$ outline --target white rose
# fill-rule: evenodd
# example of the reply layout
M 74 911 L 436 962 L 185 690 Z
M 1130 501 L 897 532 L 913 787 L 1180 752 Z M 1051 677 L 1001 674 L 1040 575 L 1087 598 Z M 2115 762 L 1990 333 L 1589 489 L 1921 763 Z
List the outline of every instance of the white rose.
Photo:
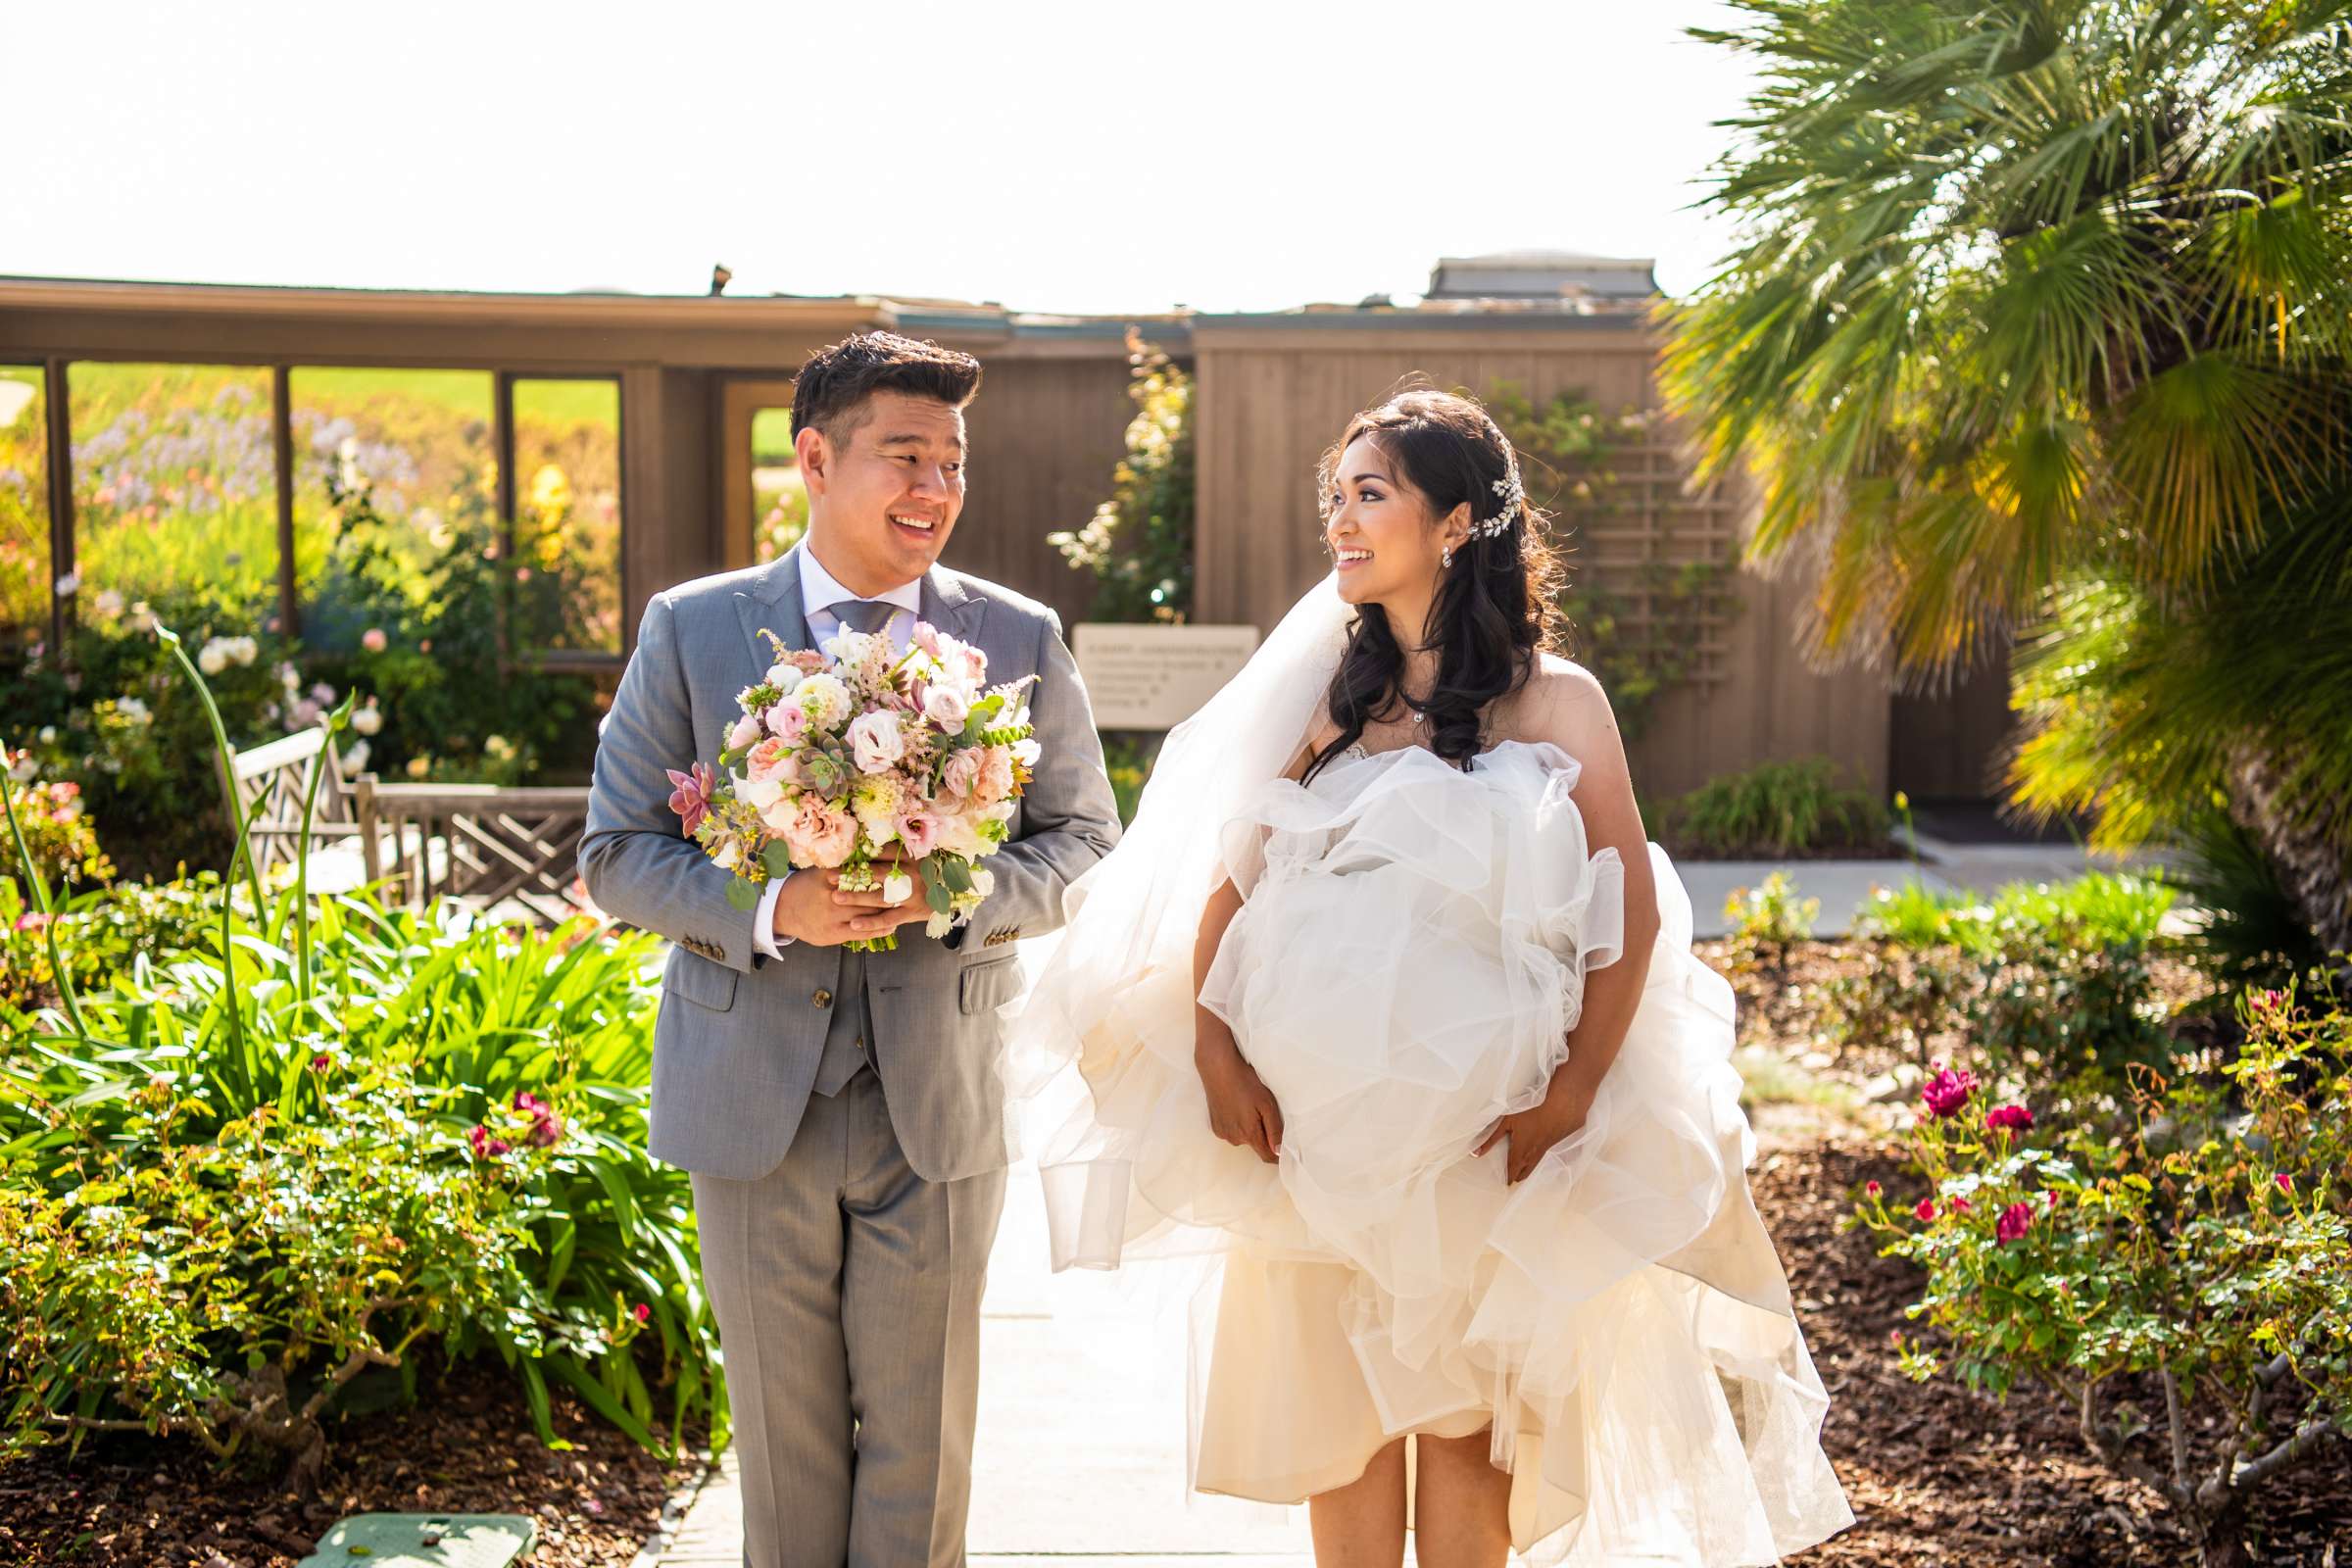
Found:
M 218 676 L 223 672 L 228 662 L 228 652 L 217 638 L 206 643 L 200 651 L 196 661 L 201 671 L 208 676 Z
M 373 736 L 380 731 L 382 724 L 382 715 L 372 699 L 364 706 L 354 710 L 350 718 L 351 725 L 355 732 L 364 737 Z
M 951 684 L 933 683 L 926 688 L 923 701 L 923 710 L 926 717 L 950 734 L 960 733 L 969 714 L 969 703 L 964 693 Z
M 761 779 L 746 774 L 735 774 L 734 779 L 734 791 L 737 797 L 751 805 L 755 810 L 764 813 L 768 808 L 782 798 L 785 791 L 785 784 L 778 778 Z
M 364 739 L 355 742 L 341 757 L 342 769 L 347 776 L 355 777 L 365 770 L 370 752 L 369 743 Z
M 798 687 L 804 678 L 803 671 L 794 663 L 780 662 L 767 669 L 764 682 L 781 695 L 791 695 Z
M 126 696 L 117 700 L 116 709 L 119 715 L 132 723 L 144 725 L 152 721 L 151 710 L 143 701 L 135 697 Z
M 850 724 L 845 736 L 851 747 L 855 762 L 859 771 L 868 774 L 879 774 L 895 764 L 905 756 L 905 742 L 897 712 L 878 709 L 861 714 Z
M 953 928 L 955 921 L 953 914 L 934 911 L 926 920 L 926 936 L 936 939 L 946 936 Z
M 258 656 L 258 644 L 251 636 L 241 636 L 230 640 L 231 655 L 239 665 L 250 666 Z
M 57 731 L 54 725 L 45 725 L 38 732 L 37 737 L 41 744 L 47 745 L 54 744 L 57 738 Z

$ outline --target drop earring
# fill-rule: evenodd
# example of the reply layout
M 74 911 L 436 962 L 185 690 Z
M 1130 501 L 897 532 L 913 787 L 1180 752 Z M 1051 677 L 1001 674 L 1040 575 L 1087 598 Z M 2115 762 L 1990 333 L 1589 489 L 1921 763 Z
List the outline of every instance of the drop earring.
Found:
M 1442 569 L 1449 569 L 1452 558 L 1452 548 L 1449 544 L 1442 550 L 1441 562 Z

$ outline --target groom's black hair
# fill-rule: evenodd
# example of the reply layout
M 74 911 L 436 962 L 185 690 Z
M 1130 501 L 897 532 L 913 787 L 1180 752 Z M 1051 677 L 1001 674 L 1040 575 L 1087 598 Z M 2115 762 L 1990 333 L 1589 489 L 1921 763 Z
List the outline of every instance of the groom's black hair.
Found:
M 861 424 L 866 404 L 875 392 L 887 390 L 935 399 L 958 410 L 976 395 L 982 374 L 979 362 L 968 354 L 884 331 L 866 331 L 810 353 L 795 382 L 791 426 L 795 438 L 805 428 L 815 427 L 834 443 L 845 441 Z

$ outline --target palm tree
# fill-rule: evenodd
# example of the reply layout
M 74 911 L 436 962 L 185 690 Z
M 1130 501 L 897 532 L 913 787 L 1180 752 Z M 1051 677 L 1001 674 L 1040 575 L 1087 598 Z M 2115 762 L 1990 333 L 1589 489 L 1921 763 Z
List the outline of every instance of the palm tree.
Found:
M 1745 24 L 1695 35 L 1753 57 L 1761 75 L 1706 202 L 1739 221 L 1740 245 L 1697 297 L 1673 309 L 1664 376 L 1669 404 L 1697 432 L 1708 476 L 1745 461 L 1761 484 L 1750 560 L 1808 564 L 1816 585 L 1802 636 L 1817 662 L 1864 660 L 1917 682 L 1957 671 L 1998 632 L 2026 639 L 2016 695 L 2027 736 L 2008 762 L 2012 803 L 2030 815 L 2091 810 L 2096 844 L 2117 849 L 2171 832 L 2219 798 L 2257 840 L 2312 929 L 2331 948 L 2352 947 L 2352 4 L 2296 0 L 1736 1 Z

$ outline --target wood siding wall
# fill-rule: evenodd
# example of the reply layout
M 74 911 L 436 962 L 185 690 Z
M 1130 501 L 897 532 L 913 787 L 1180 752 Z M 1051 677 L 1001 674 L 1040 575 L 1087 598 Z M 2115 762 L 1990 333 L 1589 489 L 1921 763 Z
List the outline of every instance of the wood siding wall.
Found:
M 982 388 L 967 413 L 971 466 L 965 505 L 944 557 L 948 564 L 1017 589 L 1054 607 L 1068 626 L 1084 616 L 1092 591 L 1093 577 L 1074 570 L 1045 537 L 1052 532 L 1082 527 L 1108 495 L 1134 407 L 1128 396 L 1129 367 L 1114 343 L 1111 353 L 1086 358 L 1010 358 L 978 351 L 983 362 Z
M 1655 338 L 1636 325 L 1556 330 L 1222 327 L 1196 321 L 1194 341 L 1199 379 L 1200 499 L 1199 619 L 1250 621 L 1265 628 L 1326 569 L 1314 498 L 1315 461 L 1352 414 L 1376 403 L 1415 371 L 1439 387 L 1485 391 L 1508 379 L 1540 406 L 1562 391 L 1592 398 L 1607 410 L 1655 408 Z M 1823 675 L 1807 668 L 1788 635 L 1805 589 L 1743 570 L 1736 578 L 1740 611 L 1723 634 L 1722 679 L 1706 687 L 1682 687 L 1661 698 L 1649 730 L 1632 748 L 1637 782 L 1646 796 L 1676 793 L 1758 761 L 1827 755 L 1850 781 L 1877 792 L 1886 788 L 1889 702 L 1878 679 L 1864 670 Z

